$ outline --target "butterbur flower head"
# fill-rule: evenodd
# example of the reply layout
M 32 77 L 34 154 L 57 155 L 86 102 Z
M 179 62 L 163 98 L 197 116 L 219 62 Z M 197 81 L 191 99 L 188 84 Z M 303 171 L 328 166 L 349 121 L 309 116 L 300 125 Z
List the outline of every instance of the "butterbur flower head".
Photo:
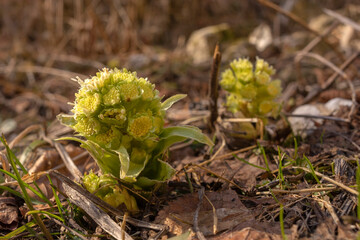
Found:
M 226 104 L 231 112 L 235 113 L 239 111 L 246 117 L 258 117 L 264 119 L 270 113 L 274 112 L 274 108 L 280 106 L 275 102 L 275 98 L 278 97 L 281 92 L 281 84 L 280 80 L 272 81 L 271 77 L 275 72 L 274 68 L 262 59 L 258 58 L 256 59 L 255 68 L 248 59 L 239 59 L 235 60 L 230 63 L 230 68 L 225 70 L 222 75 L 222 80 L 220 81 L 220 85 L 229 92 Z
M 124 83 L 120 85 L 120 92 L 123 101 L 129 102 L 131 101 L 139 98 L 141 93 L 138 84 L 131 82 L 127 82 L 129 83 Z
M 163 126 L 164 110 L 161 109 L 160 98 L 152 83 L 143 78 L 138 78 L 135 72 L 131 72 L 125 69 L 121 70 L 116 69 L 110 70 L 105 68 L 91 78 L 84 80 L 78 79 L 80 86 L 72 111 L 74 114 L 74 123 L 72 127 L 82 136 L 89 137 L 95 141 L 99 141 L 100 146 L 118 146 L 121 141 L 122 137 L 127 135 L 137 141 L 143 141 L 149 137 L 155 137 L 156 133 L 160 133 Z
M 101 130 L 101 126 L 100 122 L 97 119 L 93 118 L 89 118 L 84 116 L 81 118 L 79 118 L 75 126 L 74 127 L 75 130 L 80 133 L 84 136 L 90 136 L 97 135 Z
M 81 92 L 84 94 L 80 94 L 80 93 L 76 95 L 77 98 L 73 112 L 78 115 L 84 115 L 89 116 L 96 113 L 100 107 L 101 101 L 101 99 L 100 94 L 96 93 L 88 92 Z
M 130 119 L 128 126 L 128 131 L 131 136 L 138 140 L 142 140 L 146 138 L 154 128 L 153 123 L 152 117 L 146 114 L 137 114 L 134 118 Z
M 147 79 L 139 77 L 135 73 L 127 70 L 111 69 L 104 68 L 94 76 L 84 80 L 77 79 L 80 85 L 72 111 L 73 115 L 62 114 L 57 117 L 64 124 L 73 128 L 77 134 L 86 138 L 86 140 L 79 138 L 66 138 L 80 142 L 82 147 L 86 148 L 94 159 L 104 174 L 109 174 L 129 184 L 135 184 L 139 187 L 150 187 L 171 177 L 175 173 L 170 165 L 162 161 L 163 156 L 170 146 L 176 142 L 189 138 L 212 146 L 211 140 L 201 133 L 199 129 L 185 126 L 164 128 L 165 111 L 170 108 L 173 104 L 187 95 L 181 94 L 175 95 L 162 102 L 159 93 Z M 109 187 L 104 186 L 105 177 L 96 178 L 93 173 L 84 178 L 84 183 L 88 189 L 92 190 L 98 188 L 97 194 L 109 203 L 115 206 L 124 201 L 128 209 L 136 208 L 135 199 L 128 194 L 126 190 L 116 185 Z M 93 180 L 94 184 L 90 185 Z

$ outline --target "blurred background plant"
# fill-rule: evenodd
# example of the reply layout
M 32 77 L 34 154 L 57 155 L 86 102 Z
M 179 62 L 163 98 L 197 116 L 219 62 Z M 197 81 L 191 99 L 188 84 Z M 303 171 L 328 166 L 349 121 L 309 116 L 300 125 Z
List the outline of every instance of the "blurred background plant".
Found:
M 280 104 L 275 100 L 281 93 L 282 88 L 280 80 L 272 80 L 272 76 L 275 72 L 274 68 L 265 61 L 257 57 L 255 67 L 246 57 L 241 59 L 236 59 L 230 63 L 230 67 L 223 72 L 220 84 L 227 92 L 226 105 L 229 111 L 233 113 L 236 118 L 258 118 L 264 124 L 268 123 L 267 117 L 271 116 L 274 117 L 278 116 L 281 109 Z M 244 138 L 253 139 L 258 136 L 256 129 L 249 123 L 237 123 L 233 125 L 235 130 L 244 131 L 240 136 Z

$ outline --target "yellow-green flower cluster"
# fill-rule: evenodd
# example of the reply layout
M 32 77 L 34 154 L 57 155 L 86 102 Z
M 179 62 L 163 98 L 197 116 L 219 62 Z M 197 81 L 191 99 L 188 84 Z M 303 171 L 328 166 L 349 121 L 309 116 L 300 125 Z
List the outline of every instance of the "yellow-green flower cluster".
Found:
M 80 142 L 82 147 L 87 149 L 100 168 L 103 174 L 110 174 L 129 185 L 133 185 L 139 188 L 150 188 L 169 179 L 176 171 L 162 159 L 164 155 L 170 146 L 177 142 L 183 141 L 189 138 L 205 144 L 212 145 L 212 141 L 197 128 L 186 126 L 170 127 L 164 128 L 164 120 L 165 112 L 176 102 L 184 98 L 185 94 L 178 94 L 171 97 L 162 102 L 158 92 L 150 82 L 143 78 L 137 77 L 136 73 L 125 69 L 121 70 L 116 69 L 110 70 L 105 68 L 91 78 L 84 80 L 78 79 L 80 86 L 72 109 L 73 115 L 61 114 L 57 117 L 62 123 L 74 129 L 78 134 L 86 139 L 67 137 L 62 139 Z M 121 193 L 126 197 L 124 191 L 119 191 L 114 188 L 106 190 L 114 195 L 104 195 L 104 199 L 113 199 L 113 196 L 117 196 L 121 199 Z M 91 191 L 98 188 L 96 184 L 91 187 L 86 187 Z M 88 177 L 89 184 L 92 178 Z M 94 178 L 94 184 L 98 181 Z
M 115 69 L 111 70 L 104 68 L 94 76 L 85 80 L 77 79 L 80 85 L 72 111 L 74 115 L 61 114 L 57 117 L 62 123 L 72 128 L 81 136 L 85 137 L 86 141 L 80 138 L 68 137 L 62 139 L 80 142 L 82 147 L 87 149 L 100 168 L 103 175 L 98 176 L 92 173 L 84 176 L 83 183 L 88 190 L 115 207 L 125 202 L 127 210 L 137 211 L 136 201 L 125 189 L 119 186 L 113 177 L 119 179 L 128 186 L 137 188 L 148 189 L 169 179 L 176 172 L 169 164 L 163 161 L 163 157 L 170 146 L 175 143 L 183 141 L 189 138 L 210 146 L 214 145 L 210 139 L 197 128 L 188 126 L 178 126 L 164 128 L 164 121 L 165 111 L 170 108 L 173 104 L 187 95 L 181 94 L 174 95 L 162 102 L 158 92 L 153 85 L 145 79 L 137 77 L 136 73 L 125 69 L 121 70 Z
M 109 204 L 114 207 L 117 207 L 124 203 L 128 211 L 133 213 L 139 211 L 135 198 L 129 194 L 127 190 L 119 185 L 117 181 L 111 175 L 107 174 L 102 175 L 98 176 L 91 171 L 90 170 L 90 174 L 84 175 L 83 180 L 83 184 L 86 189 Z
M 112 149 L 116 149 L 124 143 L 129 147 L 128 152 L 132 151 L 131 147 L 135 145 L 140 145 L 140 142 L 149 139 L 155 139 L 163 127 L 164 110 L 161 109 L 160 97 L 158 95 L 158 91 L 154 89 L 154 85 L 147 81 L 146 79 L 137 77 L 136 72 L 130 72 L 125 69 L 121 70 L 116 69 L 112 70 L 105 68 L 94 76 L 83 81 L 78 78 L 81 88 L 77 94 L 73 110 L 75 123 L 73 127 L 79 134 L 99 144 L 100 146 Z
M 225 70 L 222 74 L 222 79 L 220 82 L 220 86 L 229 92 L 226 104 L 229 110 L 234 113 L 241 111 L 245 117 L 258 117 L 263 119 L 270 114 L 274 116 L 278 114 L 280 107 L 279 103 L 274 101 L 276 97 L 278 97 L 281 92 L 281 80 L 272 80 L 271 77 L 276 71 L 268 63 L 258 57 L 254 68 L 252 63 L 247 59 L 237 59 L 230 63 L 230 68 Z

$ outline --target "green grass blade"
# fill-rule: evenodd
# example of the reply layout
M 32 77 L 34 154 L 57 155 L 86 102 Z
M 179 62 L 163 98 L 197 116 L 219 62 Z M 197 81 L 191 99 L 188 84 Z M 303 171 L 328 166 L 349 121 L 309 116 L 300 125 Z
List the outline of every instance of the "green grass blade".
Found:
M 233 157 L 237 158 L 236 159 L 241 161 L 244 162 L 244 163 L 256 168 L 266 171 L 268 170 L 265 168 L 251 163 L 242 158 L 240 158 L 234 154 L 233 153 Z
M 43 214 L 48 215 L 48 216 L 56 219 L 62 222 L 64 222 L 64 219 L 52 213 L 42 210 L 33 210 L 29 211 L 25 214 Z
M 63 220 L 64 218 L 62 208 L 62 206 L 59 198 L 54 187 L 51 179 L 49 175 L 47 175 L 49 181 L 52 189 L 56 204 L 60 215 Z M 64 223 L 64 220 L 63 221 Z
M 356 161 L 357 166 L 356 173 L 356 177 L 357 191 L 360 192 L 360 166 L 359 161 L 357 158 Z M 357 201 L 357 217 L 360 221 L 360 196 L 358 196 Z M 360 234 L 359 235 L 360 237 Z
M 283 204 L 280 204 L 280 208 L 279 217 L 281 232 L 282 238 L 285 240 L 287 240 L 287 237 L 285 233 L 284 220 L 283 214 L 284 214 Z
M 33 219 L 33 221 L 30 222 L 23 225 L 24 226 L 19 227 L 6 235 L 2 237 L 0 237 L 0 240 L 6 240 L 11 238 L 15 238 L 16 236 L 20 234 L 26 230 L 28 229 L 26 228 L 31 228 L 35 226 L 36 224 Z
M 5 186 L 0 186 L 0 189 L 4 189 L 2 190 L 9 192 L 14 195 L 23 199 L 24 199 L 22 195 L 20 195 L 22 194 L 18 192 L 9 187 Z
M 312 175 L 318 184 L 320 184 L 320 182 L 316 175 L 314 171 L 314 169 L 309 159 L 304 155 L 303 156 L 303 157 L 306 161 L 308 164 L 311 171 Z
M 11 166 L 12 167 L 19 185 L 21 190 L 24 197 L 25 202 L 29 210 L 34 210 L 31 200 L 26 190 L 26 189 L 25 185 L 21 178 L 19 171 L 17 170 L 16 161 L 16 156 L 14 160 L 14 155 L 10 149 L 3 135 L 0 139 L 1 141 L 4 145 L 6 149 L 7 157 Z M 50 234 L 48 230 L 41 219 L 37 214 L 32 214 L 32 215 L 44 234 L 47 238 L 52 240 L 53 239 Z
M 279 146 L 278 147 L 278 151 L 279 161 L 279 165 L 278 170 L 279 174 L 278 176 L 281 189 L 283 184 L 284 179 L 283 172 L 282 173 L 283 163 L 283 159 L 285 154 L 286 153 L 282 154 Z
M 40 240 L 45 240 L 41 235 L 36 232 L 36 231 L 29 227 L 28 228 L 25 224 L 26 229 L 30 234 L 27 236 L 25 237 L 33 237 Z
M 269 167 L 268 160 L 264 149 L 259 143 L 258 145 L 264 158 L 264 160 L 266 167 L 266 171 L 271 172 L 270 168 Z
M 26 188 L 28 188 L 30 190 L 41 199 L 51 207 L 54 205 L 48 200 L 44 194 L 42 194 L 36 190 L 28 184 L 26 182 L 22 181 Z M 0 169 L 0 173 L 1 172 L 9 176 L 15 180 L 16 181 L 18 181 L 17 177 L 13 174 L 2 169 Z

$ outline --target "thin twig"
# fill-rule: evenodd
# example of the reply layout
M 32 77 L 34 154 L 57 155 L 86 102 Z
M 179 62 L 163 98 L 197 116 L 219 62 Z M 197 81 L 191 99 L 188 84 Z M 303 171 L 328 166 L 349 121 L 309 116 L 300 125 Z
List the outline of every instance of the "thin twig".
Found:
M 319 36 L 318 36 L 315 38 L 306 46 L 298 53 L 294 59 L 295 67 L 296 73 L 297 71 L 298 82 L 300 83 L 304 83 L 300 68 L 300 62 L 305 55 L 305 54 L 309 52 L 316 46 L 321 42 L 322 38 L 326 36 L 334 30 L 339 24 L 338 22 L 334 22 L 334 23 Z
M 66 80 L 73 85 L 77 87 L 79 86 L 76 81 L 71 81 L 71 78 L 75 78 L 73 77 L 78 76 L 83 79 L 89 78 L 85 75 L 68 71 L 54 68 L 38 66 L 25 66 L 19 65 L 15 67 L 14 66 L 14 71 L 18 72 L 29 73 L 39 73 L 52 75 L 61 77 Z M 0 67 L 0 72 L 5 72 L 7 68 L 7 66 L 3 67 Z
M 212 131 L 215 131 L 215 122 L 217 121 L 218 115 L 218 108 L 217 103 L 218 95 L 218 76 L 219 68 L 221 60 L 221 54 L 219 50 L 219 46 L 217 43 L 214 51 L 213 60 L 211 71 L 209 87 L 209 103 L 210 115 L 209 124 Z
M 35 130 L 38 130 L 44 132 L 44 129 L 42 125 L 40 124 L 35 124 L 30 126 L 25 129 L 13 139 L 9 145 L 10 150 L 12 148 L 22 139 L 29 133 Z
M 228 183 L 233 185 L 239 189 L 242 190 L 242 188 L 238 185 L 232 181 L 223 177 L 216 173 L 204 167 L 199 165 L 200 164 L 194 164 L 194 166 L 198 167 L 203 170 L 215 176 L 220 179 L 224 180 L 224 181 L 228 182 Z
M 335 18 L 339 21 L 350 26 L 356 30 L 356 31 L 360 31 L 360 25 L 354 21 L 333 11 L 329 9 L 323 9 L 323 10 L 326 14 Z
M 284 115 L 288 117 L 301 118 L 313 118 L 329 120 L 336 121 L 344 122 L 349 123 L 350 121 L 346 119 L 335 117 L 330 116 L 316 115 L 300 114 L 296 114 L 284 113 Z
M 64 163 L 66 167 L 77 182 L 81 180 L 82 175 L 81 171 L 80 171 L 64 148 L 59 142 L 53 142 L 54 145 Z
M 319 93 L 329 88 L 334 82 L 339 75 L 339 73 L 338 72 L 334 72 L 328 79 L 323 86 L 316 88 L 315 88 L 310 92 L 309 93 L 299 105 L 302 105 L 308 103 L 315 97 L 319 95 Z M 359 51 L 357 51 L 346 60 L 339 68 L 341 71 L 345 71 L 346 68 L 349 67 L 352 62 L 357 59 L 357 58 L 360 53 Z
M 123 220 L 123 215 L 124 213 L 120 210 L 111 206 L 111 205 L 103 201 L 97 197 L 93 195 L 88 193 L 85 189 L 80 186 L 76 184 L 67 177 L 57 171 L 52 170 L 48 172 L 49 174 L 54 176 L 60 180 L 62 182 L 66 182 L 71 185 L 71 187 L 82 194 L 86 194 L 87 199 L 88 198 L 94 203 L 99 206 L 100 206 L 105 209 L 117 216 L 119 219 Z M 166 227 L 163 225 L 158 224 L 150 223 L 132 218 L 131 217 L 127 217 L 127 222 L 135 226 L 139 227 L 143 227 L 155 230 L 165 231 Z
M 304 53 L 304 56 L 310 57 L 315 59 L 321 62 L 331 68 L 343 78 L 346 80 L 349 86 L 351 92 L 351 96 L 352 102 L 353 103 L 349 112 L 348 118 L 350 119 L 353 114 L 354 111 L 357 104 L 356 98 L 356 94 L 355 89 L 350 79 L 346 73 L 345 73 L 339 68 L 325 58 L 317 54 L 313 53 Z
M 213 211 L 213 233 L 214 235 L 217 234 L 218 222 L 218 218 L 216 213 L 216 209 L 215 207 L 210 200 L 206 195 L 205 193 L 204 196 L 211 206 Z
M 327 40 L 327 38 L 308 26 L 309 25 L 305 22 L 299 17 L 290 12 L 283 9 L 277 5 L 272 2 L 271 2 L 268 0 L 258 0 L 259 3 L 276 11 L 284 15 L 300 25 L 307 30 L 317 36 L 321 37 L 322 40 L 335 51 L 338 56 L 341 60 L 345 60 L 344 59 L 343 53 L 342 55 L 335 46 Z
M 203 186 L 201 188 L 198 193 L 199 195 L 199 202 L 196 210 L 194 216 L 193 221 L 193 225 L 194 231 L 196 234 L 199 240 L 206 240 L 203 234 L 199 229 L 198 222 L 198 218 L 199 214 L 203 199 L 205 191 Z
M 289 190 L 275 189 L 271 189 L 271 192 L 275 193 L 286 194 L 292 194 L 307 193 L 327 191 L 332 191 L 338 188 L 334 186 L 332 187 L 313 188 L 302 189 L 294 190 Z M 266 191 L 268 192 L 258 192 L 255 194 L 271 194 L 270 191 Z
M 324 204 L 324 205 L 330 214 L 334 221 L 337 226 L 340 222 L 340 221 L 333 207 L 329 202 L 330 201 L 328 201 L 315 197 L 316 198 L 312 198 L 312 199 L 321 203 Z
M 354 189 L 351 188 L 345 185 L 330 178 L 314 170 L 315 175 L 316 175 L 322 178 L 327 181 L 332 183 L 342 188 L 350 193 L 355 194 L 353 195 L 359 196 L 359 192 Z M 312 172 L 311 170 L 304 167 L 291 166 L 295 169 L 300 169 L 309 173 L 313 173 Z

